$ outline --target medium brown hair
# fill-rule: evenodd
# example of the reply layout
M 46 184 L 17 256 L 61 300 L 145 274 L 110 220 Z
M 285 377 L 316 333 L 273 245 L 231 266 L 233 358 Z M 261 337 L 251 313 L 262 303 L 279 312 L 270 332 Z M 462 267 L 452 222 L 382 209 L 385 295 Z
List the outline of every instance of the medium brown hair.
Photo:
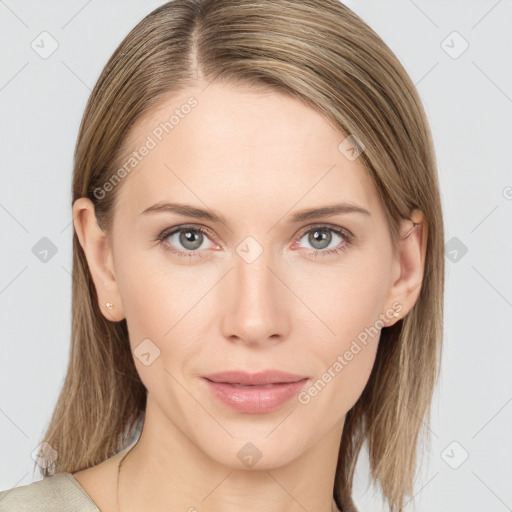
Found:
M 431 402 L 440 367 L 444 282 L 443 223 L 434 150 L 429 127 L 418 93 L 402 65 L 381 38 L 349 8 L 336 0 L 174 0 L 159 7 L 139 22 L 120 44 L 104 68 L 92 92 L 81 123 L 74 157 L 73 200 L 86 196 L 95 204 L 97 220 L 106 233 L 111 233 L 115 199 L 121 184 L 99 200 L 93 191 L 105 184 L 115 173 L 127 138 L 135 123 L 171 93 L 217 81 L 238 85 L 247 85 L 288 94 L 317 110 L 343 134 L 356 134 L 365 148 L 359 159 L 373 179 L 384 206 L 395 248 L 398 242 L 398 223 L 416 209 L 423 211 L 428 238 L 425 267 L 419 298 L 405 318 L 382 330 L 374 367 L 363 393 L 346 415 L 335 478 L 334 499 L 343 512 L 357 511 L 351 495 L 355 467 L 363 442 L 367 442 L 372 480 L 378 482 L 392 512 L 402 509 L 405 497 L 412 494 L 422 424 L 429 421 Z M 71 354 L 65 380 L 44 440 L 59 453 L 54 465 L 42 471 L 44 476 L 59 472 L 76 472 L 110 458 L 135 440 L 146 410 L 146 390 L 137 373 L 130 348 L 126 320 L 111 322 L 103 316 L 82 247 L 75 232 L 73 238 Z

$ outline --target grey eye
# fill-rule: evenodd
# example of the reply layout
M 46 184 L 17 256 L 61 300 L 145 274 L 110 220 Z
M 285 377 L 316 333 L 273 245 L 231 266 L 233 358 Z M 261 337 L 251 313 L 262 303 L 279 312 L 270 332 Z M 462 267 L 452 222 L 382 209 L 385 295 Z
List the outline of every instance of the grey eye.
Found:
M 328 248 L 330 244 L 333 240 L 333 236 L 339 238 L 339 242 L 336 242 L 335 246 L 342 242 L 343 238 L 332 229 L 328 228 L 314 228 L 304 235 L 301 240 L 307 236 L 307 242 L 311 245 L 313 249 L 318 250 L 322 250 Z
M 185 249 L 190 250 L 194 250 L 198 249 L 201 245 L 204 237 L 202 233 L 197 231 L 188 229 L 180 232 L 179 235 L 179 241 Z
M 208 238 L 201 230 L 192 228 L 181 228 L 169 234 L 166 238 L 167 242 L 180 250 L 197 252 Z M 201 247 L 205 249 L 209 247 Z

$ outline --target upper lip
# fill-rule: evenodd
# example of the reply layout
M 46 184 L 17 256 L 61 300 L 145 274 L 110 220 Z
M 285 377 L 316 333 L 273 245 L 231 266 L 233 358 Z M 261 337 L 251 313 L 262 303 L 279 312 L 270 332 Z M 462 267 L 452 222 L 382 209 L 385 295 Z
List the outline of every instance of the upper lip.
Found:
M 297 382 L 309 378 L 306 376 L 298 375 L 276 370 L 268 370 L 252 374 L 247 372 L 234 370 L 236 371 L 225 371 L 212 374 L 205 376 L 206 379 L 214 382 L 218 382 L 247 385 L 262 385 L 280 383 L 286 383 Z

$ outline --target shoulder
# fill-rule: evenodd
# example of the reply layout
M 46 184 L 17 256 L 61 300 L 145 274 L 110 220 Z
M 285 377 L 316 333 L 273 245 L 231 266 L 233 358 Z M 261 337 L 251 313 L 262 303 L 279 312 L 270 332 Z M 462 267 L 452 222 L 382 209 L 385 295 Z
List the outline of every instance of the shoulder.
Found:
M 0 492 L 0 511 L 5 512 L 53 512 L 57 510 L 61 512 L 100 512 L 99 509 L 71 473 L 59 473 L 27 485 Z

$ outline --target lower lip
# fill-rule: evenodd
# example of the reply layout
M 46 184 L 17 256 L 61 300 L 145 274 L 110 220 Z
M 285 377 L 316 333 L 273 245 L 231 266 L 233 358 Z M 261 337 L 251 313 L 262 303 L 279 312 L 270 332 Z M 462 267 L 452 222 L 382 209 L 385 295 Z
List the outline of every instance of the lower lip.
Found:
M 257 414 L 270 412 L 278 408 L 298 394 L 308 379 L 306 378 L 297 382 L 273 384 L 269 386 L 239 386 L 234 384 L 215 382 L 204 379 L 213 393 L 225 404 L 239 412 L 250 414 Z

